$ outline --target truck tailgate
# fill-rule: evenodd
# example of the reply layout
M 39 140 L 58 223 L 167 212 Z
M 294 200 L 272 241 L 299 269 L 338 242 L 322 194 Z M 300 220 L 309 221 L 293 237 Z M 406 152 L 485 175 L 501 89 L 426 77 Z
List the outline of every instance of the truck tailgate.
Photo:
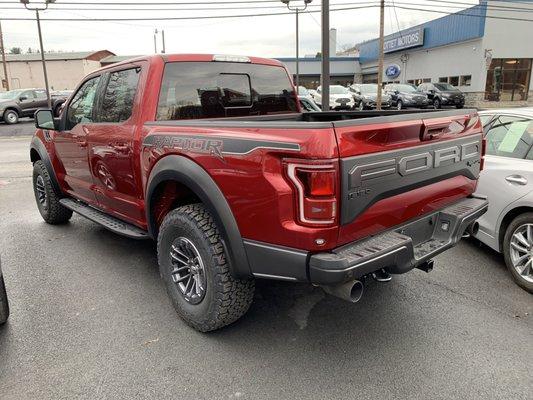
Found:
M 340 157 L 341 191 L 341 206 L 339 238 L 338 244 L 341 245 L 404 223 L 410 220 L 440 209 L 468 196 L 474 192 L 481 165 L 482 149 L 482 128 L 475 110 L 450 111 L 400 115 L 334 122 Z

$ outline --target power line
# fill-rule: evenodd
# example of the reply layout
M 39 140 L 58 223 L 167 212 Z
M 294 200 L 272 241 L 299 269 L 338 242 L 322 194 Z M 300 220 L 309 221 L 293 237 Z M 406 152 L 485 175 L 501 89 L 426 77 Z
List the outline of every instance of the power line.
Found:
M 239 10 L 285 8 L 285 6 L 279 5 L 268 5 L 253 6 L 249 5 L 241 6 L 219 7 L 211 7 L 208 5 L 235 4 L 251 4 L 248 2 L 234 1 L 222 2 L 177 3 L 69 3 L 54 3 L 49 8 L 50 11 L 118 11 L 126 12 L 145 11 L 159 12 L 157 11 L 198 11 Z M 431 7 L 448 8 L 462 8 L 463 5 L 474 7 L 476 4 L 461 2 L 457 2 L 437 0 L 425 0 L 426 2 L 441 3 L 448 3 L 446 4 L 433 4 Z M 488 5 L 487 3 L 482 3 L 481 7 L 495 11 L 517 11 L 533 12 L 533 9 L 507 6 Z M 337 3 L 331 5 L 333 6 L 348 6 L 377 5 L 378 1 L 369 1 L 365 2 L 359 2 Z M 92 4 L 97 7 L 57 7 L 65 4 L 76 4 L 83 5 Z M 108 8 L 110 4 L 115 4 L 125 5 L 129 7 L 136 7 L 127 9 L 121 8 Z M 417 3 L 398 3 L 408 6 L 417 6 L 430 7 L 429 5 Z M 207 5 L 204 7 L 182 8 L 181 5 L 188 5 L 186 4 Z M 176 6 L 179 8 L 163 8 L 159 7 L 155 8 L 153 6 L 159 4 Z M 20 7 L 0 7 L 0 9 L 9 10 L 25 10 Z M 272 0 L 262 0 L 251 3 L 263 3 L 272 2 Z M 309 7 L 320 7 L 320 4 L 310 4 Z M 151 4 L 152 6 L 139 8 L 139 5 L 144 5 Z M 392 7 L 394 8 L 395 4 L 394 0 L 392 0 Z
M 160 17 L 149 17 L 135 18 L 131 17 L 121 18 L 57 18 L 42 18 L 41 21 L 65 21 L 88 22 L 95 21 L 99 22 L 114 21 L 149 21 L 172 20 L 189 20 L 212 19 L 240 18 L 253 17 L 275 16 L 286 15 L 293 14 L 289 12 L 281 12 L 279 13 L 263 13 L 249 14 L 227 15 L 190 16 L 188 17 L 174 17 L 170 16 Z M 397 8 L 401 9 L 437 13 L 449 15 L 460 15 L 478 18 L 483 18 L 507 20 L 518 21 L 533 22 L 533 19 L 513 17 L 495 16 L 488 16 L 476 14 L 470 14 L 463 11 L 471 11 L 468 9 L 461 11 L 452 12 L 429 9 L 408 7 L 396 5 Z M 363 6 L 347 7 L 331 9 L 330 12 L 340 11 L 344 11 L 379 7 L 379 4 L 370 4 Z M 23 21 L 34 21 L 34 18 L 18 17 L 3 17 L 2 20 Z M 320 12 L 320 10 L 308 10 L 301 13 L 315 13 Z M 400 3 L 402 4 L 413 5 L 413 3 Z M 393 7 L 387 4 L 385 7 Z

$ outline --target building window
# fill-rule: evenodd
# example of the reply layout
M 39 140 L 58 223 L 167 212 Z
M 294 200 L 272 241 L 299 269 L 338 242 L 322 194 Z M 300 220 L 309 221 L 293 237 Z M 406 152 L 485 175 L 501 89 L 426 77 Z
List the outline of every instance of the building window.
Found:
M 429 83 L 431 82 L 431 78 L 424 78 L 420 81 L 422 81 L 422 83 Z
M 411 80 L 407 80 L 407 83 L 410 84 L 415 84 L 415 80 L 409 79 Z
M 471 75 L 464 75 L 460 77 L 460 86 L 471 86 Z
M 448 78 L 446 77 L 439 77 L 438 82 L 441 83 L 448 83 Z
M 459 86 L 459 77 L 457 76 L 451 76 L 453 77 L 449 77 L 449 81 L 448 83 L 454 86 Z
M 532 59 L 493 59 L 487 73 L 485 93 L 485 99 L 491 101 L 522 101 L 527 100 L 528 96 Z

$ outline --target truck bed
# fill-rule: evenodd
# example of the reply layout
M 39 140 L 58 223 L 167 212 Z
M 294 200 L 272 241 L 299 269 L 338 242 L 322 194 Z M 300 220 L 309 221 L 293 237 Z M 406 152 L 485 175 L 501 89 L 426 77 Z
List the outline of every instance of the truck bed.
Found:
M 414 109 L 412 110 L 393 110 L 343 111 L 336 111 L 278 114 L 225 118 L 214 118 L 179 120 L 161 121 L 150 121 L 145 125 L 182 126 L 208 126 L 245 128 L 249 127 L 272 128 L 325 128 L 351 126 L 366 124 L 391 123 L 413 120 L 461 116 L 476 113 L 476 109 L 426 110 Z

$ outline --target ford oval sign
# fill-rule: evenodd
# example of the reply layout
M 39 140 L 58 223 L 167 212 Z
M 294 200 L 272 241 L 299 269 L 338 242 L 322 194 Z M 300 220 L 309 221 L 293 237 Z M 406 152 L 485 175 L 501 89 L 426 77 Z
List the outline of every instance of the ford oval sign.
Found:
M 400 74 L 401 73 L 401 69 L 399 65 L 395 64 L 391 64 L 386 68 L 385 73 L 386 76 L 391 79 L 397 78 Z

